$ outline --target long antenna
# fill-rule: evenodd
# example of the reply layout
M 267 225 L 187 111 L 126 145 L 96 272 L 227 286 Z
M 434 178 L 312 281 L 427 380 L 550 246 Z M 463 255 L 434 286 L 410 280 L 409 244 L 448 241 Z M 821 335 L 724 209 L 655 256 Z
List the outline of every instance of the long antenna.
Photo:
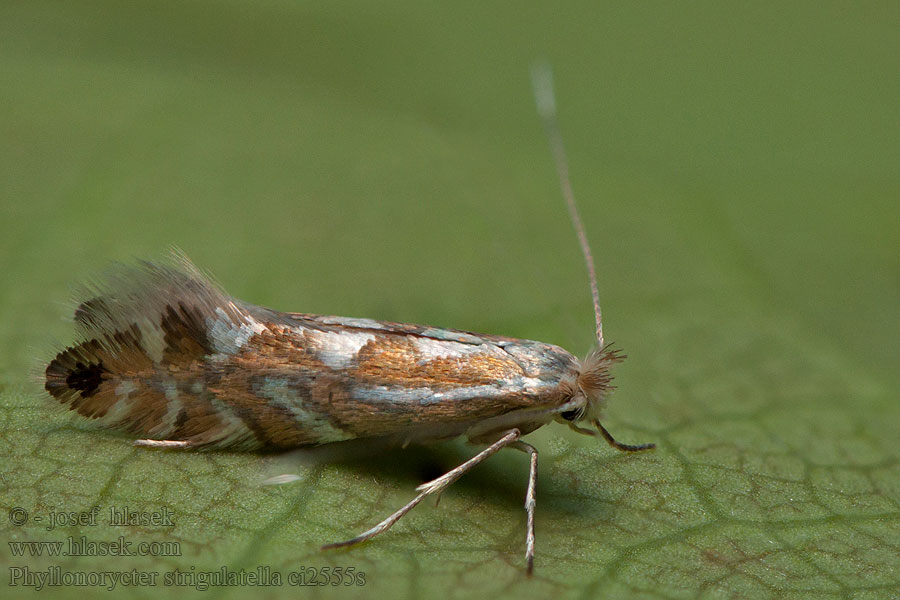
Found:
M 588 271 L 596 321 L 596 335 L 600 350 L 604 347 L 602 320 L 597 281 L 593 259 L 585 231 L 576 204 L 569 175 L 568 163 L 562 138 L 557 121 L 556 104 L 552 73 L 549 63 L 541 62 L 532 65 L 531 72 L 533 90 L 538 112 L 544 124 L 550 146 L 554 157 L 562 194 L 566 202 L 572 223 L 576 231 Z

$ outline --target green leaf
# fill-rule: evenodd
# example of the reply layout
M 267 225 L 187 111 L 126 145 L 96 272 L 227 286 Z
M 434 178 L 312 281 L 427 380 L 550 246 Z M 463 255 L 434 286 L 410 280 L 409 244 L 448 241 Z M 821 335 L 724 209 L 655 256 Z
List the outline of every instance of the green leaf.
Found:
M 841 3 L 642 5 L 459 5 L 261 2 L 56 2 L 33 0 L 0 6 L 0 257 L 0 495 L 4 597 L 33 596 L 23 573 L 157 572 L 155 584 L 116 585 L 127 597 L 173 597 L 198 588 L 210 572 L 281 574 L 280 586 L 213 585 L 205 597 L 280 596 L 450 597 L 881 598 L 900 596 L 900 370 L 900 268 L 896 10 L 885 5 L 850 11 Z M 415 486 L 464 461 L 477 450 L 460 443 L 312 462 L 261 454 L 168 452 L 134 448 L 126 435 L 97 431 L 52 403 L 31 374 L 70 336 L 67 286 L 97 274 L 108 261 L 160 256 L 175 243 L 237 297 L 273 308 L 421 323 L 548 341 L 584 354 L 592 343 L 591 299 L 528 87 L 528 65 L 542 54 L 553 61 L 574 186 L 598 263 L 607 336 L 626 351 L 604 423 L 622 442 L 657 442 L 655 452 L 626 455 L 555 425 L 528 437 L 540 452 L 535 576 L 524 573 L 526 455 L 502 451 L 449 489 L 437 507 L 425 502 L 372 542 L 351 550 L 319 552 L 319 545 L 356 536 L 413 497 Z M 17 543 L 81 541 L 176 544 L 139 556 L 16 556 Z M 365 573 L 365 584 L 294 589 L 288 575 L 327 568 Z M 112 526 L 109 510 L 171 514 L 173 525 Z M 97 523 L 46 527 L 50 512 L 77 514 L 97 506 Z M 93 593 L 96 588 L 62 585 L 42 589 L 57 598 Z M 301 478 L 281 487 L 260 484 L 282 471 Z

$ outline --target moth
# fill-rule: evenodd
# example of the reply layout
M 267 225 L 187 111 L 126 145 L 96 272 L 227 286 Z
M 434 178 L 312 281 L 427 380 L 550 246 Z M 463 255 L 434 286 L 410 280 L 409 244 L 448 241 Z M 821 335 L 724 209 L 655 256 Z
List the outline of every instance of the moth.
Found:
M 367 319 L 280 312 L 235 299 L 209 280 L 181 254 L 164 263 L 146 262 L 115 268 L 102 283 L 86 286 L 74 317 L 80 338 L 51 359 L 45 370 L 45 390 L 66 407 L 104 426 L 123 430 L 138 437 L 136 445 L 175 449 L 245 450 L 300 448 L 356 440 L 391 441 L 402 445 L 432 443 L 462 436 L 486 448 L 449 472 L 418 487 L 415 498 L 369 530 L 349 540 L 323 546 L 327 548 L 356 545 L 385 531 L 427 496 L 440 493 L 468 471 L 504 447 L 515 448 L 531 456 L 526 497 L 526 563 L 529 576 L 534 566 L 534 518 L 538 452 L 521 437 L 555 420 L 582 434 L 599 435 L 620 451 L 652 449 L 653 444 L 629 445 L 617 442 L 598 420 L 612 386 L 610 368 L 625 357 L 604 342 L 594 264 L 569 183 L 567 163 L 558 129 L 550 70 L 541 66 L 532 72 L 539 113 L 546 125 L 565 198 L 587 263 L 595 312 L 597 348 L 581 360 L 557 346 L 540 342 L 448 329 Z

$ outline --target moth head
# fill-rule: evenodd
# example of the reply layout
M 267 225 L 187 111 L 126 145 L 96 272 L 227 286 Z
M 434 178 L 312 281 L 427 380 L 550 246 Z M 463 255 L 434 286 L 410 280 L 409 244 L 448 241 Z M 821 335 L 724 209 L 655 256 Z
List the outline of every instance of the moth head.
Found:
M 615 387 L 611 384 L 612 378 L 610 367 L 615 363 L 620 362 L 626 357 L 618 351 L 608 346 L 592 351 L 586 358 L 579 362 L 574 370 L 561 381 L 560 386 L 563 402 L 559 405 L 556 420 L 571 426 L 581 421 L 587 420 L 591 422 L 598 419 L 605 405 L 606 396 Z

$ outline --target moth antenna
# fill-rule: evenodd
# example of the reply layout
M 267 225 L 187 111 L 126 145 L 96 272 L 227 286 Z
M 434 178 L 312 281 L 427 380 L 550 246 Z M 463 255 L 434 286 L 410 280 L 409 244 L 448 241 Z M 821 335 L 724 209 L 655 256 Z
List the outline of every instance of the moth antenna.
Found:
M 555 163 L 561 190 L 567 205 L 570 217 L 578 238 L 588 271 L 596 322 L 596 335 L 600 350 L 604 347 L 601 310 L 594 262 L 583 224 L 578 211 L 571 184 L 567 158 L 557 119 L 556 104 L 551 65 L 546 62 L 538 62 L 531 66 L 532 85 L 538 113 L 543 122 Z

